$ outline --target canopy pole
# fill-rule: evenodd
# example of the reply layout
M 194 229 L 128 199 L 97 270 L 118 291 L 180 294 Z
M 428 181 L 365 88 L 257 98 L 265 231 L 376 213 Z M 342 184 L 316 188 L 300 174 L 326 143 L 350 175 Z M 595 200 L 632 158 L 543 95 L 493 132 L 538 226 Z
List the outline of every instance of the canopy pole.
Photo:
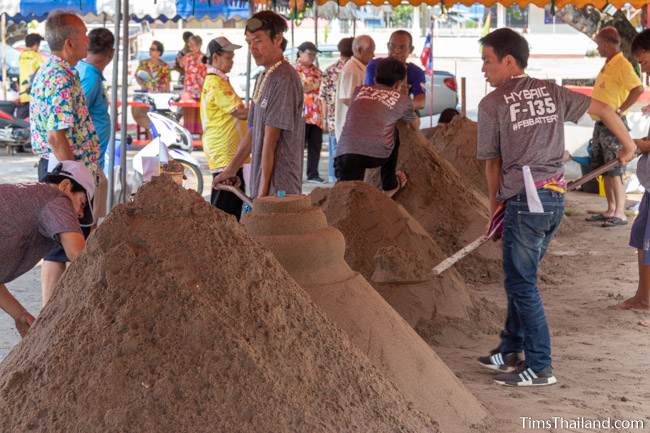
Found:
M 292 7 L 291 11 L 290 24 L 291 47 L 291 49 L 295 48 L 295 34 L 294 27 L 295 11 L 295 7 Z
M 3 12 L 1 15 L 1 28 L 2 50 L 2 84 L 3 100 L 7 100 L 7 65 L 6 34 L 6 25 L 7 27 L 6 18 L 7 14 Z
M 432 14 L 431 19 L 430 27 L 431 41 L 430 47 L 431 65 L 430 92 L 430 122 L 429 127 L 433 127 L 433 122 L 434 100 L 434 75 L 435 77 L 434 68 L 434 50 L 435 28 L 435 16 Z
M 118 77 L 119 70 L 120 24 L 121 18 L 120 14 L 121 4 L 121 0 L 115 0 L 114 31 L 115 42 L 114 43 L 114 54 L 112 67 L 111 100 L 111 128 L 108 149 L 108 170 L 107 174 L 108 182 L 108 201 L 107 208 L 109 213 L 114 204 L 115 181 L 114 177 L 115 157 L 115 146 L 117 119 L 117 105 L 118 101 L 117 97 Z
M 129 47 L 129 30 L 128 26 L 129 18 L 129 0 L 122 0 L 122 47 L 123 51 L 122 72 L 121 103 L 122 109 L 121 114 L 120 155 L 120 171 L 121 193 L 120 202 L 124 203 L 127 199 L 126 191 L 127 189 L 126 181 L 127 167 L 127 137 L 128 93 L 128 69 Z
M 252 62 L 250 48 L 247 51 L 247 61 L 246 78 L 247 76 L 245 98 L 246 106 L 249 106 L 251 94 L 250 82 L 251 78 L 252 66 Z M 255 9 L 254 0 L 248 0 L 249 10 L 249 18 L 254 15 Z
M 314 11 L 315 31 L 315 39 L 314 43 L 318 49 L 319 42 L 318 44 L 318 4 L 316 0 L 314 0 L 313 7 Z

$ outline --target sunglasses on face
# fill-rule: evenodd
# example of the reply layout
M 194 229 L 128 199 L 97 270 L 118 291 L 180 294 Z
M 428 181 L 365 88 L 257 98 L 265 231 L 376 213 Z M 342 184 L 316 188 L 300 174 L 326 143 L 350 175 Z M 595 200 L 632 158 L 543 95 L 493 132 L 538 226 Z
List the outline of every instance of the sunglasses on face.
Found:
M 154 46 L 153 48 L 152 46 L 149 50 L 151 52 L 155 52 L 153 51 L 158 52 L 160 51 L 156 48 Z

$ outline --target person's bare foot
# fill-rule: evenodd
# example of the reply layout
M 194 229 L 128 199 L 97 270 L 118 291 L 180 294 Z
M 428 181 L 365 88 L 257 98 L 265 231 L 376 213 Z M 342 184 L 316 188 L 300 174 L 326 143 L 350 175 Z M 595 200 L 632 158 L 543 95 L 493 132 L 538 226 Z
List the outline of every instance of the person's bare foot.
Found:
M 15 321 L 15 326 L 22 338 L 27 334 L 30 327 L 34 321 L 34 317 L 30 313 L 25 312 L 22 316 L 18 317 Z
M 630 298 L 619 304 L 610 307 L 617 310 L 645 310 L 650 311 L 650 305 L 647 301 L 641 300 L 635 296 Z
M 642 321 L 638 322 L 638 325 L 648 328 L 650 328 L 650 320 L 645 320 L 647 321 Z

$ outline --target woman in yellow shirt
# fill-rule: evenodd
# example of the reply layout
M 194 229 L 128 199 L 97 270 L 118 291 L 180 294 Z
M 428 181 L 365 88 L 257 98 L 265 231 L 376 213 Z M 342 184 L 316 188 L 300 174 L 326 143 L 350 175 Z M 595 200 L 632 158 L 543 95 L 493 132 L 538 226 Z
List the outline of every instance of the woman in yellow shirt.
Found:
M 214 177 L 222 171 L 231 161 L 237 151 L 239 141 L 246 135 L 248 110 L 234 90 L 227 76 L 233 65 L 234 51 L 242 46 L 231 43 L 226 37 L 217 37 L 208 44 L 207 54 L 203 60 L 209 67 L 204 81 L 201 95 L 200 112 L 203 131 L 203 148 L 207 158 L 209 167 Z M 235 216 L 239 220 L 243 203 L 237 196 L 229 192 L 212 190 L 211 203 L 216 207 Z M 240 189 L 245 192 L 245 187 L 242 168 L 237 173 L 240 183 Z
M 24 119 L 29 117 L 29 107 L 31 84 L 33 78 L 43 62 L 43 59 L 39 51 L 40 44 L 43 39 L 38 33 L 31 33 L 26 36 L 25 41 L 25 50 L 20 53 L 19 60 L 19 90 L 20 94 L 19 99 L 20 105 L 17 107 L 16 114 L 17 119 Z

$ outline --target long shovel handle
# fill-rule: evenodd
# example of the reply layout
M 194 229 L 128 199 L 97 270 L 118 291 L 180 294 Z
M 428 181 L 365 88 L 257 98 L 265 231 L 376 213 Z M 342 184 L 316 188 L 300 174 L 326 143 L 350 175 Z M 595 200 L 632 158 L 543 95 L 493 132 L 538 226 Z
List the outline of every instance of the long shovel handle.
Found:
M 467 256 L 491 239 L 496 235 L 502 231 L 505 215 L 505 208 L 501 208 L 492 218 L 489 232 L 479 237 L 472 242 L 444 260 L 436 266 L 434 267 L 432 271 L 434 275 L 439 275 L 441 274 L 453 266 L 453 265 Z
M 433 274 L 437 276 L 441 274 L 450 268 L 459 261 L 461 260 L 485 243 L 491 238 L 488 234 L 484 234 L 458 251 L 441 262 L 433 268 Z
M 444 260 L 433 268 L 433 274 L 437 276 L 441 274 L 453 266 L 453 265 L 467 256 L 477 249 L 493 237 L 497 230 L 498 223 L 490 232 L 479 237 L 455 253 Z M 619 163 L 617 159 L 615 159 L 597 168 L 580 178 L 568 184 L 566 189 L 569 191 L 574 190 L 578 188 L 591 180 L 612 169 Z
M 253 203 L 252 199 L 243 193 L 240 189 L 235 187 L 235 186 L 224 184 L 219 184 L 214 187 L 214 189 L 226 191 L 233 193 L 245 203 L 252 207 Z
M 571 191 L 576 189 L 588 182 L 594 179 L 618 165 L 620 163 L 616 158 L 588 173 L 575 181 L 569 182 L 567 186 L 567 190 Z

